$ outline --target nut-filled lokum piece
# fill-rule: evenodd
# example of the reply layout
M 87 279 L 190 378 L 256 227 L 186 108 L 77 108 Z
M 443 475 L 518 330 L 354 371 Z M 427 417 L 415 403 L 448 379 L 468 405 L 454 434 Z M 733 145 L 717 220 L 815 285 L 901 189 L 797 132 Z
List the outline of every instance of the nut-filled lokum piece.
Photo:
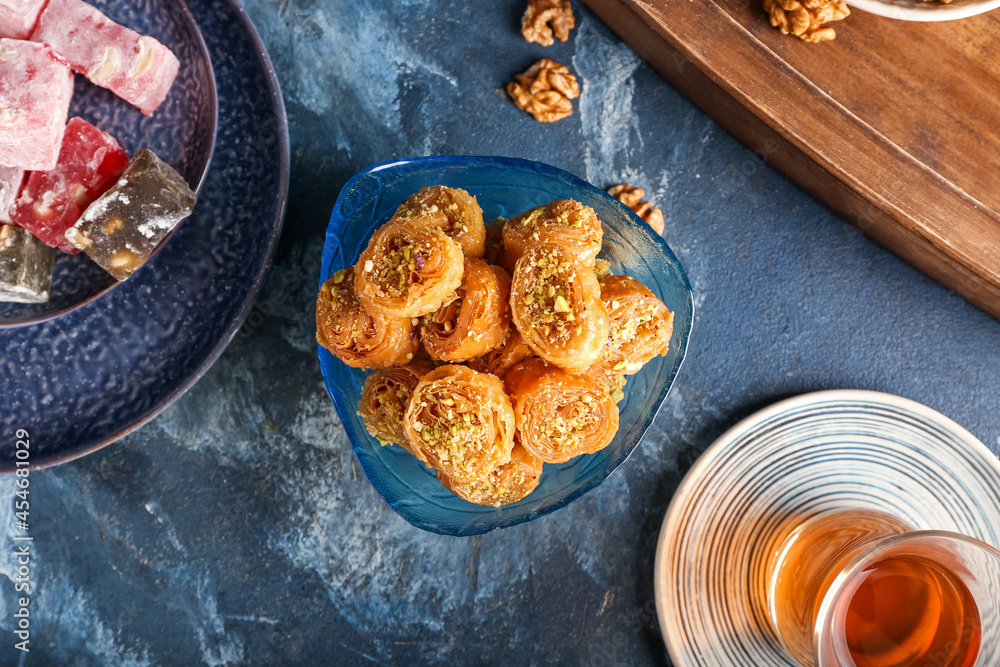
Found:
M 13 222 L 30 231 L 46 244 L 71 254 L 76 254 L 80 251 L 66 240 L 65 233 L 79 218 L 88 205 L 105 192 L 122 174 L 129 162 L 129 157 L 114 138 L 80 118 L 74 118 L 69 121 L 56 167 L 51 171 L 31 173 L 23 190 L 10 212 Z
M 37 23 L 39 16 L 46 4 L 46 0 L 0 0 L 0 37 L 5 37 L 22 40 L 28 40 Z
M 65 236 L 70 243 L 81 250 L 118 280 L 124 280 L 143 264 L 160 243 L 181 221 L 192 213 L 196 200 L 196 195 L 180 175 L 147 148 L 137 153 L 120 179 L 113 187 L 90 205 L 75 225 L 66 231 Z
M 0 166 L 0 223 L 10 223 L 11 219 L 9 214 L 9 210 L 21 192 L 21 188 L 24 182 L 25 171 L 21 168 Z
M 43 303 L 48 301 L 54 265 L 54 250 L 43 243 L 26 230 L 11 225 L 0 225 L 0 301 L 26 303 Z
M 74 70 L 83 74 L 95 84 L 109 89 L 147 114 L 151 114 L 162 102 L 168 93 L 179 70 L 180 62 L 171 51 L 154 38 L 141 35 L 112 21 L 97 9 L 80 0 L 51 0 L 42 14 L 32 40 L 48 44 L 67 59 Z
M 0 38 L 0 164 L 30 170 L 48 170 L 54 168 L 57 162 L 73 90 L 73 75 L 66 62 L 47 46 L 33 42 Z

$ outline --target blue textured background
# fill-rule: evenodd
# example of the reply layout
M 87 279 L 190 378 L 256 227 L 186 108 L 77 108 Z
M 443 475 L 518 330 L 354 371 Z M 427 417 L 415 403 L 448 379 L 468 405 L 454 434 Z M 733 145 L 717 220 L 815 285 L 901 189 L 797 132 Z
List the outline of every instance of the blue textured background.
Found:
M 293 165 L 291 201 L 278 261 L 257 307 L 233 345 L 198 385 L 153 423 L 97 454 L 32 476 L 37 577 L 36 641 L 27 664 L 206 665 L 420 664 L 666 664 L 653 612 L 651 575 L 656 535 L 671 494 L 697 455 L 735 421 L 780 398 L 815 389 L 868 387 L 924 402 L 960 422 L 995 450 L 1000 446 L 1000 324 L 869 241 L 776 173 L 671 88 L 580 5 L 570 42 L 545 48 L 525 43 L 517 32 L 524 0 L 485 2 L 402 0 L 249 0 L 246 4 L 275 60 L 290 115 Z M 538 521 L 473 539 L 448 538 L 414 530 L 383 504 L 360 472 L 322 385 L 315 354 L 313 302 L 323 231 L 340 186 L 360 167 L 396 156 L 435 153 L 502 154 L 546 161 L 603 186 L 625 181 L 644 186 L 667 215 L 665 238 L 683 262 L 696 292 L 697 315 L 688 358 L 649 435 L 623 467 L 581 501 Z M 512 105 L 501 86 L 540 57 L 559 59 L 581 77 L 584 92 L 571 119 L 542 126 Z M 13 584 L 3 581 L 0 609 L 0 659 L 17 665 L 12 636 Z M 13 563 L 5 530 L 0 530 L 0 569 L 10 576 Z M 3 498 L 13 491 L 12 479 L 0 479 Z

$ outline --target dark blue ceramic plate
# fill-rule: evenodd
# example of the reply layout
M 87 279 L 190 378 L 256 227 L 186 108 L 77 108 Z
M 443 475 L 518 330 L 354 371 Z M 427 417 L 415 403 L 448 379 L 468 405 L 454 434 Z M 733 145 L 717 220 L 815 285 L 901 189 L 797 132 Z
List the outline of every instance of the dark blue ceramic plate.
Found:
M 545 465 L 540 486 L 523 501 L 499 508 L 485 507 L 466 502 L 448 492 L 425 466 L 399 447 L 382 447 L 366 431 L 356 411 L 366 372 L 349 368 L 321 347 L 318 352 L 324 381 L 367 477 L 385 501 L 410 524 L 429 531 L 459 536 L 479 534 L 529 521 L 562 507 L 603 482 L 631 453 L 653 420 L 678 371 L 686 351 L 693 318 L 692 292 L 684 270 L 664 240 L 625 206 L 601 190 L 568 173 L 544 164 L 511 158 L 442 156 L 397 160 L 376 165 L 358 174 L 345 186 L 335 206 L 327 232 L 321 271 L 321 283 L 336 270 L 353 264 L 375 228 L 384 222 L 407 196 L 426 186 L 439 184 L 466 189 L 477 197 L 487 220 L 511 216 L 529 207 L 562 198 L 572 198 L 594 208 L 604 224 L 604 258 L 611 262 L 614 273 L 628 273 L 649 287 L 675 314 L 675 326 L 669 355 L 655 359 L 628 380 L 621 407 L 620 431 L 606 450 L 557 465 Z
M 181 61 L 181 67 L 169 95 L 155 113 L 148 117 L 107 90 L 94 85 L 78 75 L 69 117 L 79 116 L 115 137 L 130 156 L 142 148 L 149 148 L 180 172 L 194 189 L 201 186 L 210 162 L 216 137 L 217 119 L 216 87 L 210 56 L 198 26 L 183 0 L 89 0 L 92 4 L 113 20 L 138 32 L 153 36 L 171 49 Z M 119 284 L 116 280 L 84 255 L 57 254 L 50 301 L 43 304 L 0 303 L 0 328 L 32 324 L 64 315 L 104 294 Z
M 0 397 L 0 470 L 13 468 L 16 429 L 27 429 L 31 436 L 31 464 L 52 464 L 81 456 L 111 442 L 147 422 L 185 392 L 216 360 L 243 322 L 265 278 L 280 231 L 286 197 L 289 165 L 287 127 L 280 91 L 269 60 L 252 25 L 235 0 L 191 0 L 188 4 L 209 45 L 217 79 L 219 126 L 212 168 L 206 177 L 194 215 L 179 226 L 171 240 L 134 276 L 103 296 L 62 317 L 39 324 L 0 331 Z

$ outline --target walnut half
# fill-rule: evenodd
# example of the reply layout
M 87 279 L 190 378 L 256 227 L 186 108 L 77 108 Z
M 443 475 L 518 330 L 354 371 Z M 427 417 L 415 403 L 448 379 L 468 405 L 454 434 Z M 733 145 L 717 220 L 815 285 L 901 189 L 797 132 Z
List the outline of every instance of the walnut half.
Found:
M 579 97 L 580 91 L 576 77 L 569 72 L 568 68 L 550 59 L 542 59 L 522 74 L 515 75 L 516 81 L 508 84 L 507 91 L 518 107 L 530 113 L 540 122 L 553 122 L 572 115 L 573 109 L 571 100 Z
M 535 42 L 545 47 L 554 44 L 553 35 L 561 41 L 566 43 L 570 30 L 575 27 L 575 20 L 569 0 L 529 0 L 528 5 L 522 19 L 522 33 L 527 42 Z
M 834 28 L 822 27 L 824 23 L 845 19 L 851 12 L 843 0 L 764 0 L 763 5 L 764 10 L 769 13 L 771 25 L 780 29 L 783 34 L 792 34 L 807 42 L 818 42 L 835 39 L 836 34 Z
M 608 189 L 608 193 L 633 210 L 636 214 L 650 225 L 659 235 L 663 234 L 665 222 L 661 209 L 653 207 L 652 203 L 640 201 L 645 195 L 645 191 L 641 188 L 636 188 L 627 184 L 620 184 Z

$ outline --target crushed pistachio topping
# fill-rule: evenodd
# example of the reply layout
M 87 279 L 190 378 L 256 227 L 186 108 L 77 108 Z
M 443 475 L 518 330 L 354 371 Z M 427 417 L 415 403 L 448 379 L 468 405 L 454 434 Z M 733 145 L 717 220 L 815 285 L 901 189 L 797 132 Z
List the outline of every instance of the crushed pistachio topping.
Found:
M 322 322 L 328 335 L 336 337 L 338 346 L 350 346 L 358 357 L 365 356 L 358 342 L 372 334 L 365 328 L 371 326 L 370 318 L 366 315 L 354 291 L 354 276 L 352 268 L 337 271 L 332 278 L 324 283 L 320 290 L 319 301 L 323 303 L 318 307 L 326 313 Z
M 529 228 L 534 226 L 536 222 L 540 220 L 545 214 L 545 207 L 539 206 L 534 209 L 521 219 L 520 224 L 524 227 Z
M 426 217 L 433 218 L 432 226 L 439 228 L 447 235 L 456 240 L 469 233 L 468 220 L 469 214 L 465 206 L 458 202 L 464 200 L 462 193 L 446 188 L 432 188 L 433 193 L 422 191 L 409 199 L 401 206 L 396 215 L 400 217 L 411 218 Z M 455 197 L 459 197 L 459 201 L 455 201 Z
M 600 414 L 593 402 L 593 398 L 585 394 L 583 399 L 557 409 L 552 417 L 545 422 L 544 427 L 546 436 L 554 442 L 561 446 L 573 448 L 577 447 L 590 429 L 601 420 Z M 590 398 L 589 402 L 586 398 Z
M 574 265 L 562 258 L 556 250 L 543 253 L 533 249 L 524 260 L 529 262 L 532 269 L 527 275 L 523 288 L 523 301 L 528 319 L 547 337 L 557 341 L 563 341 L 582 331 L 582 327 L 573 325 L 578 315 L 574 310 L 571 300 L 571 284 L 575 270 Z
M 393 238 L 385 252 L 380 253 L 374 260 L 366 260 L 365 272 L 370 274 L 369 278 L 387 295 L 397 298 L 407 295 L 412 285 L 422 283 L 420 274 L 432 252 L 431 242 L 417 243 L 409 239 Z
M 583 221 L 579 211 L 573 210 L 563 210 L 556 218 L 561 225 L 570 226 L 577 228 L 581 227 Z
M 510 502 L 514 502 L 524 496 L 529 481 L 533 482 L 536 478 L 532 475 L 530 480 L 525 471 L 512 461 L 492 471 L 486 478 L 472 482 L 454 484 L 456 490 L 461 491 L 461 496 L 477 504 L 490 505 L 497 507 Z
M 362 420 L 368 431 L 372 436 L 377 438 L 383 446 L 390 444 L 400 444 L 405 442 L 405 434 L 403 428 L 403 417 L 412 393 L 412 388 L 387 377 L 382 385 L 375 390 L 375 406 L 372 412 L 361 412 Z
M 321 295 L 329 294 L 329 300 L 334 310 L 344 310 L 360 308 L 360 303 L 355 294 L 353 272 L 349 269 L 342 269 L 334 273 L 332 279 L 325 282 L 321 289 Z M 339 332 L 343 327 L 342 318 L 338 318 L 338 323 L 332 328 Z
M 588 230 L 588 235 L 597 230 L 591 222 L 596 220 L 596 215 L 592 209 L 573 201 L 558 201 L 550 204 L 536 207 L 526 214 L 520 221 L 521 226 L 527 229 L 536 230 L 540 227 L 553 226 L 562 226 L 580 229 L 585 226 L 596 229 Z M 537 231 L 532 231 L 532 238 L 538 240 Z
M 458 474 L 467 477 L 475 476 L 486 448 L 495 441 L 495 433 L 492 425 L 484 421 L 481 415 L 481 406 L 477 406 L 470 396 L 451 392 L 447 387 L 429 389 L 421 394 L 422 415 L 418 423 L 422 426 L 419 430 L 422 448 L 430 451 L 440 467 L 445 468 L 451 474 Z
M 426 324 L 422 330 L 423 335 L 430 333 L 440 336 L 443 334 L 450 334 L 457 326 L 459 319 L 463 302 L 462 295 L 465 291 L 460 289 L 459 295 L 450 302 L 444 305 L 436 311 L 425 318 Z
M 620 345 L 635 340 L 640 331 L 657 327 L 657 306 L 654 302 L 646 305 L 638 312 L 629 308 L 621 309 L 623 304 L 616 300 L 611 300 L 609 314 L 611 315 L 610 330 L 610 338 Z M 661 337 L 657 331 L 657 337 Z
M 605 260 L 599 258 L 595 260 L 594 269 L 596 277 L 602 281 L 612 275 L 611 272 L 611 264 Z

